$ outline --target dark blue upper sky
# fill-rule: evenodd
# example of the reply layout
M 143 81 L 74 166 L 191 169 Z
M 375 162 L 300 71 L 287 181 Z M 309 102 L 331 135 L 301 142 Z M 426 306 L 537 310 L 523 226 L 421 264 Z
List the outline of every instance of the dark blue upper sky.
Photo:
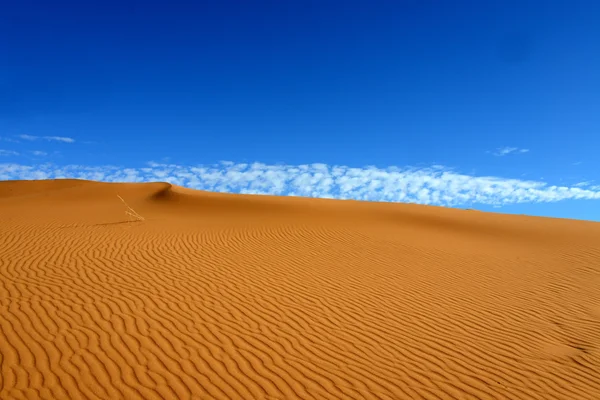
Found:
M 600 5 L 600 1 L 291 1 L 76 1 L 18 1 L 4 3 L 0 17 L 0 136 L 11 139 L 20 135 L 75 138 L 75 143 L 29 141 L 0 143 L 0 147 L 17 162 L 139 167 L 146 161 L 170 158 L 170 162 L 184 165 L 213 163 L 220 161 L 301 164 L 320 163 L 358 167 L 418 166 L 443 165 L 471 175 L 546 181 L 553 185 L 571 185 L 600 178 Z M 45 159 L 32 159 L 32 151 L 49 153 Z M 502 157 L 499 148 L 515 148 Z

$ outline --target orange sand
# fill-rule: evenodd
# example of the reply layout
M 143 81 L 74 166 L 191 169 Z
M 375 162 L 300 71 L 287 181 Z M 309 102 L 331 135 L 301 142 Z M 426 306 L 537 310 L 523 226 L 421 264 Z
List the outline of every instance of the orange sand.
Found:
M 190 190 L 163 183 L 113 184 L 74 180 L 0 182 L 0 399 L 381 399 L 600 399 L 600 223 L 506 215 L 414 205 L 218 194 Z M 126 208 L 117 194 L 147 220 L 127 223 Z

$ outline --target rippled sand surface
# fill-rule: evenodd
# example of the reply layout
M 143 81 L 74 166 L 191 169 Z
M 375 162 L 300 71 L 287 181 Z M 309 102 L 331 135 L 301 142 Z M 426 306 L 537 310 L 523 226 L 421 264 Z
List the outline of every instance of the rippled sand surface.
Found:
M 516 216 L 414 205 L 218 194 L 186 189 L 164 183 L 113 184 L 74 180 L 0 182 L 0 399 L 583 399 L 600 400 L 600 223 Z M 146 219 L 133 223 L 118 195 Z

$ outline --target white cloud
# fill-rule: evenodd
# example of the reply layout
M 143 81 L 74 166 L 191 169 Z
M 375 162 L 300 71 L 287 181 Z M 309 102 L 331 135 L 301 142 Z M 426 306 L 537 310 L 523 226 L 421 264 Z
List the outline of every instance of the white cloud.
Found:
M 49 153 L 42 151 L 32 151 L 31 153 L 36 156 L 45 156 Z
M 33 141 L 38 139 L 39 137 L 34 136 L 30 135 L 22 134 L 17 136 L 19 137 L 19 138 L 24 140 Z
M 6 150 L 0 149 L 0 156 L 15 156 L 19 155 L 19 153 L 15 151 L 10 150 Z
M 48 141 L 55 141 L 67 143 L 73 143 L 76 141 L 75 140 L 69 137 L 55 136 L 43 136 L 43 137 L 24 134 L 20 135 L 18 135 L 18 137 L 24 140 L 33 141 L 42 139 Z
M 498 148 L 493 152 L 491 153 L 495 155 L 496 156 L 504 156 L 510 154 L 525 153 L 529 152 L 529 149 L 525 149 L 514 147 L 500 147 L 502 148 Z
M 75 140 L 69 137 L 51 136 L 44 136 L 44 139 L 50 141 L 57 141 L 67 143 L 74 143 L 75 141 Z
M 322 164 L 298 165 L 237 164 L 232 162 L 223 162 L 212 165 L 187 166 L 152 162 L 141 168 L 122 168 L 115 166 L 87 166 L 75 165 L 59 166 L 52 164 L 26 165 L 10 163 L 0 164 L 0 180 L 19 179 L 49 179 L 65 177 L 112 182 L 166 181 L 178 185 L 196 189 L 221 192 L 264 194 L 395 202 L 408 202 L 449 206 L 476 204 L 500 205 L 518 203 L 551 202 L 569 199 L 600 199 L 600 188 L 588 188 L 549 185 L 545 182 L 484 176 L 470 176 L 439 167 L 433 168 L 401 168 L 397 167 L 381 168 L 372 167 L 354 168 L 343 166 L 330 166 Z

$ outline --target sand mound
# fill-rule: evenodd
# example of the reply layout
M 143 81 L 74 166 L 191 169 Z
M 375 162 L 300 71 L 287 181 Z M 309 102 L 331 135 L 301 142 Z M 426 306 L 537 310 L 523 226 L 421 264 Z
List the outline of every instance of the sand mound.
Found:
M 600 223 L 505 215 L 413 205 L 217 194 L 190 190 L 164 183 L 114 184 L 75 180 L 0 182 L 0 399 L 470 399 L 600 399 Z M 117 194 L 147 219 L 130 223 Z

